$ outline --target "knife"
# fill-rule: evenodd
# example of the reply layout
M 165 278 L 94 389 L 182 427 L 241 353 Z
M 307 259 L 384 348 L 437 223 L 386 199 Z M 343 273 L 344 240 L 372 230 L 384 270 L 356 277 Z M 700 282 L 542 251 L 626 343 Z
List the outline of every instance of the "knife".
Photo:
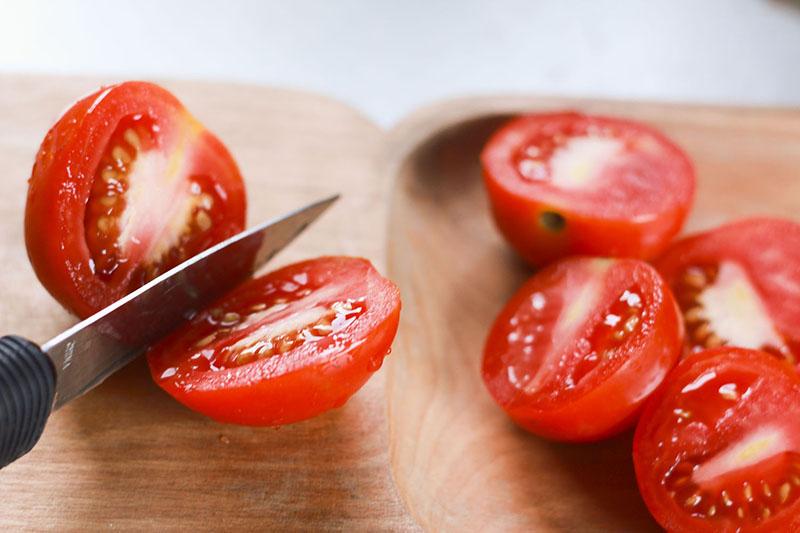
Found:
M 200 253 L 154 279 L 111 305 L 63 332 L 41 346 L 18 336 L 0 337 L 0 469 L 30 451 L 40 437 L 51 411 L 90 390 L 139 355 L 151 344 L 166 335 L 203 308 L 246 279 L 297 236 L 339 197 L 335 195 L 244 231 Z

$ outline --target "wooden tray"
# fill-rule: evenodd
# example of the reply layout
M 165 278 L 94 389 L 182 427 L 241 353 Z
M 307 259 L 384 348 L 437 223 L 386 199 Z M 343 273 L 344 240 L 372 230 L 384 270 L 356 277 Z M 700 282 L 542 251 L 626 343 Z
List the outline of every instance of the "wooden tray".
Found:
M 798 218 L 800 203 L 800 111 L 790 110 L 729 109 L 687 106 L 498 97 L 459 100 L 431 107 L 412 116 L 390 134 L 387 166 L 395 184 L 390 217 L 389 257 L 390 275 L 401 285 L 404 307 L 394 353 L 389 362 L 388 397 L 392 470 L 403 500 L 424 529 L 456 531 L 658 531 L 637 493 L 630 456 L 630 433 L 596 445 L 557 445 L 532 436 L 516 428 L 492 402 L 478 374 L 485 333 L 505 300 L 531 272 L 506 247 L 492 225 L 481 181 L 478 154 L 487 137 L 509 114 L 532 110 L 569 108 L 635 118 L 656 125 L 685 148 L 696 163 L 699 181 L 696 205 L 687 227 L 693 230 L 746 214 L 763 213 Z
M 527 109 L 570 107 L 630 116 L 655 123 L 685 146 L 696 160 L 701 181 L 698 202 L 690 226 L 708 226 L 731 216 L 758 211 L 794 216 L 800 191 L 800 114 L 796 111 L 754 110 L 510 98 L 471 99 L 430 106 L 386 133 L 350 107 L 317 95 L 249 86 L 166 82 L 198 118 L 223 139 L 239 162 L 248 186 L 250 224 L 338 190 L 345 198 L 275 261 L 272 266 L 325 253 L 365 255 L 400 284 L 404 303 L 401 332 L 386 366 L 340 410 L 279 430 L 220 425 L 186 410 L 152 384 L 143 361 L 133 363 L 93 391 L 54 414 L 39 445 L 30 454 L 0 472 L 0 529 L 93 530 L 97 529 L 392 530 L 564 530 L 647 530 L 655 527 L 639 499 L 633 481 L 626 436 L 595 446 L 559 446 L 524 434 L 507 421 L 485 393 L 477 371 L 484 333 L 503 301 L 528 273 L 491 228 L 478 176 L 477 154 L 481 144 L 503 115 Z M 28 263 L 22 238 L 22 212 L 30 167 L 43 134 L 66 105 L 100 85 L 100 80 L 0 76 L 0 161 L 6 177 L 0 181 L 0 260 L 0 330 L 44 341 L 74 322 L 39 285 Z

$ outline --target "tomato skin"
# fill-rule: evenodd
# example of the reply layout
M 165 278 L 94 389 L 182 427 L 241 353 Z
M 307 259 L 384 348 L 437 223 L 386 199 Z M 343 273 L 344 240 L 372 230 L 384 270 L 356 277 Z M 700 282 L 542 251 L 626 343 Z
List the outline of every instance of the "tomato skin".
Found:
M 77 102 L 62 115 L 46 136 L 38 152 L 30 178 L 25 214 L 25 238 L 28 255 L 37 277 L 62 306 L 81 317 L 86 317 L 109 305 L 135 288 L 131 276 L 109 283 L 96 277 L 85 236 L 87 204 L 101 157 L 117 124 L 122 117 L 143 113 L 153 118 L 160 131 L 162 140 L 189 134 L 197 155 L 189 172 L 207 172 L 225 192 L 225 201 L 218 208 L 219 223 L 212 231 L 212 244 L 241 231 L 245 222 L 246 201 L 243 181 L 233 157 L 216 137 L 201 126 L 172 94 L 157 85 L 145 82 L 126 82 L 102 88 Z
M 652 128 L 627 120 L 605 117 L 592 117 L 573 112 L 527 115 L 511 120 L 492 136 L 481 153 L 484 181 L 496 225 L 509 244 L 532 266 L 542 266 L 567 255 L 585 255 L 650 259 L 660 254 L 683 225 L 694 196 L 695 180 L 693 167 L 687 156 L 667 138 Z M 514 153 L 519 150 L 527 134 L 562 125 L 566 127 L 575 124 L 587 124 L 591 127 L 612 127 L 633 134 L 646 134 L 657 143 L 669 161 L 672 183 L 664 185 L 663 197 L 668 198 L 659 205 L 654 204 L 634 216 L 629 213 L 609 213 L 604 204 L 607 200 L 601 198 L 589 203 L 573 201 L 568 191 L 553 192 L 554 187 L 544 184 L 526 185 L 514 164 Z M 546 220 L 548 215 L 555 215 L 555 224 Z
M 800 224 L 789 220 L 764 217 L 756 217 L 736 221 L 680 239 L 671 245 L 665 253 L 653 263 L 673 289 L 679 284 L 686 268 L 693 265 L 714 264 L 731 261 L 742 267 L 765 305 L 770 319 L 794 353 L 794 358 L 800 370 L 800 271 Z M 751 348 L 764 348 L 753 346 L 745 346 Z
M 256 426 L 276 426 L 302 421 L 343 405 L 380 367 L 383 359 L 388 353 L 398 328 L 400 309 L 399 290 L 389 280 L 382 278 L 367 260 L 347 257 L 323 257 L 287 266 L 266 275 L 246 282 L 210 307 L 226 308 L 226 303 L 245 299 L 270 283 L 276 284 L 299 273 L 305 273 L 311 278 L 323 278 L 323 287 L 344 278 L 347 286 L 366 295 L 368 310 L 353 326 L 340 333 L 347 339 L 334 345 L 309 343 L 286 353 L 239 366 L 213 371 L 200 371 L 164 377 L 164 371 L 174 365 L 183 364 L 192 355 L 191 346 L 193 331 L 203 319 L 202 314 L 150 350 L 147 355 L 152 375 L 158 385 L 182 404 L 219 422 Z
M 593 442 L 621 432 L 634 423 L 646 398 L 655 390 L 675 364 L 680 353 L 683 332 L 676 305 L 667 286 L 653 268 L 637 259 L 605 260 L 585 258 L 570 258 L 557 262 L 538 272 L 515 293 L 497 317 L 486 341 L 482 370 L 484 382 L 495 400 L 518 425 L 533 433 L 550 439 L 571 442 Z M 545 385 L 554 381 L 556 390 L 548 395 L 537 390 L 530 394 L 511 382 L 509 368 L 515 366 L 515 373 L 537 371 L 523 363 L 519 365 L 520 356 L 512 351 L 507 340 L 514 327 L 514 318 L 530 306 L 532 295 L 543 293 L 570 272 L 584 268 L 586 264 L 603 261 L 612 265 L 602 283 L 607 293 L 590 314 L 598 320 L 603 306 L 613 302 L 632 281 L 644 291 L 647 334 L 638 333 L 624 344 L 613 362 L 602 368 L 595 369 L 595 377 L 587 378 L 572 390 L 565 390 L 563 384 L 566 380 L 563 375 L 549 378 Z M 569 359 L 569 350 L 579 350 L 580 341 L 573 341 L 561 348 L 560 360 Z M 554 324 L 541 322 L 545 336 L 552 339 Z M 548 354 L 533 352 L 536 362 L 545 360 Z M 525 335 L 529 330 L 522 330 L 519 335 Z M 602 348 L 592 346 L 592 351 Z
M 767 415 L 796 421 L 800 412 L 800 380 L 789 364 L 763 352 L 742 348 L 720 347 L 699 352 L 679 363 L 662 386 L 647 402 L 635 432 L 633 446 L 633 460 L 640 493 L 652 515 L 669 532 L 749 532 L 800 531 L 800 500 L 795 500 L 790 506 L 773 513 L 769 519 L 756 525 L 730 519 L 713 521 L 692 516 L 669 495 L 661 476 L 666 465 L 675 460 L 673 455 L 680 444 L 670 445 L 665 431 L 674 426 L 669 417 L 674 417 L 675 398 L 700 377 L 712 373 L 719 375 L 738 369 L 770 379 L 771 386 L 766 389 L 770 397 L 762 400 L 759 407 L 750 409 L 743 416 L 730 408 L 719 420 L 705 421 L 713 427 L 710 440 L 697 443 L 708 449 L 715 439 L 731 438 L 735 434 L 730 426 L 737 415 L 744 418 L 737 421 L 741 425 L 755 425 Z M 694 451 L 686 449 L 685 454 L 691 455 Z M 673 436 L 671 440 L 683 438 Z

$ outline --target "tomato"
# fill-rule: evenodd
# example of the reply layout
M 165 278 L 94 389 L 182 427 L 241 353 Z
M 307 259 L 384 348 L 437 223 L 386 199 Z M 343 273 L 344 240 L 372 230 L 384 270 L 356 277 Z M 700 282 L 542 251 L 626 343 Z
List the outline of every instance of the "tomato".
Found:
M 362 386 L 381 365 L 390 348 L 398 326 L 400 307 L 399 291 L 394 284 L 379 275 L 367 260 L 347 257 L 325 257 L 291 265 L 245 283 L 196 316 L 188 323 L 151 349 L 147 355 L 152 375 L 157 384 L 183 404 L 218 421 L 250 425 L 280 425 L 304 420 L 341 405 Z
M 723 347 L 701 352 L 682 361 L 668 378 L 664 386 L 648 401 L 635 434 L 633 458 L 640 491 L 653 516 L 667 530 L 677 532 L 800 531 L 800 378 L 787 363 L 762 352 L 747 349 Z
M 728 345 L 763 350 L 796 364 L 800 355 L 800 224 L 780 219 L 756 218 L 735 222 L 676 242 L 655 264 L 673 288 L 687 326 L 687 348 L 694 351 L 709 347 Z
M 524 259 L 533 265 L 540 266 L 567 255 L 593 255 L 649 259 L 658 255 L 681 228 L 693 198 L 695 186 L 694 170 L 689 159 L 677 146 L 659 132 L 647 126 L 623 119 L 589 116 L 574 112 L 532 114 L 511 120 L 491 137 L 481 155 L 484 179 L 496 224 L 503 235 Z
M 638 259 L 568 258 L 541 270 L 522 286 L 501 311 L 490 332 L 485 346 L 482 371 L 484 381 L 494 399 L 516 423 L 538 435 L 564 441 L 592 441 L 617 433 L 633 423 L 644 401 L 660 384 L 679 357 L 683 333 L 676 305 L 666 284 L 652 267 Z
M 49 131 L 40 148 L 31 175 L 25 215 L 25 235 L 28 254 L 36 274 L 48 291 L 65 307 L 81 317 L 93 314 L 156 276 L 202 250 L 244 229 L 246 201 L 243 182 L 235 161 L 219 140 L 199 124 L 173 95 L 156 85 L 142 82 L 127 82 L 104 88 L 72 105 Z

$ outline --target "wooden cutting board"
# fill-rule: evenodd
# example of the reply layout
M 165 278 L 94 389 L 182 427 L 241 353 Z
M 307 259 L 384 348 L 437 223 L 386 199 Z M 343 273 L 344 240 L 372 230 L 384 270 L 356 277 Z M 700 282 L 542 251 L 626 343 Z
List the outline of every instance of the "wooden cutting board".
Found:
M 307 422 L 279 429 L 239 427 L 217 424 L 178 405 L 151 382 L 145 363 L 139 359 L 92 392 L 53 414 L 38 446 L 29 455 L 0 471 L 0 529 L 75 530 L 118 529 L 189 529 L 271 530 L 304 529 L 408 530 L 416 527 L 400 502 L 390 477 L 384 395 L 385 372 L 377 374 L 345 407 Z M 385 234 L 387 182 L 377 173 L 373 156 L 379 151 L 384 133 L 352 108 L 319 95 L 245 86 L 164 82 L 203 123 L 225 141 L 237 160 L 246 179 L 251 224 L 335 192 L 344 192 L 343 199 L 274 261 L 273 265 L 328 253 L 366 256 L 385 272 Z M 27 178 L 40 141 L 63 109 L 101 84 L 99 80 L 0 76 L 0 215 L 0 261 L 0 332 L 21 334 L 41 343 L 74 322 L 39 285 L 26 259 L 22 227 Z
M 363 254 L 400 284 L 404 303 L 400 334 L 386 365 L 345 407 L 312 420 L 276 430 L 219 425 L 185 409 L 152 385 L 143 361 L 133 363 L 93 391 L 54 414 L 39 445 L 29 455 L 0 472 L 0 528 L 79 530 L 95 529 L 396 530 L 525 530 L 627 531 L 655 529 L 636 492 L 629 455 L 629 435 L 594 446 L 555 446 L 525 434 L 508 422 L 483 389 L 478 372 L 483 335 L 505 299 L 529 272 L 507 249 L 491 226 L 478 176 L 477 154 L 488 133 L 508 114 L 524 110 L 567 107 L 634 117 L 656 124 L 683 145 L 696 161 L 700 180 L 698 204 L 688 226 L 705 227 L 734 216 L 756 212 L 795 216 L 800 202 L 800 113 L 796 110 L 750 110 L 510 97 L 457 100 L 424 108 L 387 133 L 345 105 L 317 95 L 249 86 L 164 82 L 202 122 L 223 139 L 239 162 L 248 186 L 250 224 L 335 191 L 345 198 L 275 261 L 274 265 L 326 253 Z M 26 259 L 21 231 L 26 181 L 40 139 L 63 108 L 101 84 L 98 80 L 0 76 L 0 161 L 7 176 L 0 183 L 0 260 L 0 332 L 21 334 L 41 342 L 74 322 L 38 284 Z

